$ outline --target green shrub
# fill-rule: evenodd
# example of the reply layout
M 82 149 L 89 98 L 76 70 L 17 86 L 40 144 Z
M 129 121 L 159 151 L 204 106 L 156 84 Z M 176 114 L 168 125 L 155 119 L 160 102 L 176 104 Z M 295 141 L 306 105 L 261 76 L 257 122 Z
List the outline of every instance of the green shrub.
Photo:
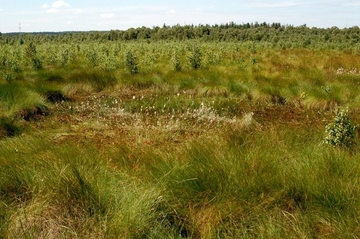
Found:
M 132 51 L 128 51 L 126 54 L 125 60 L 125 64 L 128 70 L 131 74 L 137 74 L 139 72 L 138 65 L 138 60 L 137 58 Z
M 355 127 L 351 125 L 347 110 L 340 110 L 335 117 L 333 122 L 326 125 L 325 130 L 326 135 L 325 142 L 327 144 L 329 144 L 336 147 L 342 147 L 344 146 L 349 148 L 355 144 L 354 138 L 355 136 Z
M 33 58 L 31 59 L 32 67 L 34 70 L 38 70 L 42 69 L 42 62 L 37 58 Z
M 37 54 L 37 50 L 35 44 L 34 44 L 31 42 L 30 42 L 25 49 L 25 52 L 28 59 L 30 60 L 32 68 L 35 70 L 38 70 L 42 68 L 42 63 L 38 57 Z
M 201 67 L 202 63 L 202 55 L 201 50 L 199 46 L 194 46 L 191 53 L 190 54 L 188 58 L 189 63 L 191 68 L 195 70 Z
M 172 57 L 171 59 L 171 63 L 174 69 L 174 70 L 178 71 L 181 71 L 182 68 L 179 56 L 177 52 L 174 52 Z
M 90 51 L 86 52 L 86 56 L 87 62 L 90 67 L 95 67 L 99 66 L 100 62 L 100 59 L 98 54 L 97 49 L 90 49 L 88 50 Z

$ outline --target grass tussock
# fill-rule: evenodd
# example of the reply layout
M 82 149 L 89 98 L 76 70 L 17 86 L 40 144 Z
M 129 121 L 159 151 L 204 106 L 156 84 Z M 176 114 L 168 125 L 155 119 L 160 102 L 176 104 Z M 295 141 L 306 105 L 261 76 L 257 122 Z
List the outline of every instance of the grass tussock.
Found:
M 139 144 L 106 153 L 90 146 L 58 145 L 51 138 L 36 139 L 31 135 L 15 138 L 1 142 L 1 173 L 2 231 L 6 238 L 13 238 L 20 235 L 41 238 L 51 237 L 66 238 L 74 236 L 91 238 L 102 237 L 119 238 L 134 238 L 143 237 L 156 238 L 164 236 L 202 238 L 221 236 L 230 237 L 281 237 L 293 235 L 309 237 L 313 235 L 335 238 L 342 235 L 356 232 L 357 224 L 358 198 L 360 191 L 354 183 L 360 171 L 357 154 L 331 149 L 325 149 L 316 138 L 317 133 L 299 129 L 296 136 L 289 134 L 290 130 L 275 126 L 265 129 L 250 127 L 227 131 L 212 138 L 195 140 L 173 149 L 157 148 L 150 145 Z M 313 138 L 310 142 L 304 143 L 305 138 Z

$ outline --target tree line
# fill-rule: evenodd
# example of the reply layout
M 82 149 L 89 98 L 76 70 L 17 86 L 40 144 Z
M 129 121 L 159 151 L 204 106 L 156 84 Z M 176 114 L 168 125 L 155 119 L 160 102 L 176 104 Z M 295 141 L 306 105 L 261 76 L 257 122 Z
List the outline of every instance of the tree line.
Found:
M 173 41 L 196 40 L 207 42 L 235 42 L 240 41 L 244 42 L 248 41 L 265 43 L 274 46 L 286 48 L 297 47 L 313 47 L 317 48 L 321 47 L 332 48 L 360 48 L 360 28 L 357 26 L 341 29 L 337 27 L 325 28 L 308 27 L 304 24 L 299 26 L 287 25 L 283 25 L 279 23 L 245 23 L 239 24 L 232 22 L 226 24 L 204 25 L 179 25 L 169 26 L 165 24 L 162 26 L 130 28 L 126 30 L 94 31 L 84 32 L 51 32 L 29 33 L 16 33 L 0 34 L 0 40 L 1 44 L 9 44 L 14 45 L 19 44 L 23 44 L 27 41 L 35 42 L 37 44 L 45 42 L 66 43 L 120 41 L 124 42 L 133 41 L 143 41 L 147 42 L 160 41 Z

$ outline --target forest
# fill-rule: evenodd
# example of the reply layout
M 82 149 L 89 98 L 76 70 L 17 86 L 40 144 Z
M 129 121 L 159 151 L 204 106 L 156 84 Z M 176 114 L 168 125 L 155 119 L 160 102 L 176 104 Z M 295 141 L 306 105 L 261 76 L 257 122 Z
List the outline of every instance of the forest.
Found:
M 167 41 L 199 40 L 202 42 L 229 42 L 234 41 L 239 42 L 250 41 L 254 42 L 265 43 L 270 47 L 280 47 L 287 48 L 300 47 L 323 48 L 332 48 L 341 49 L 359 47 L 360 33 L 360 29 L 357 25 L 349 28 L 340 29 L 335 26 L 327 29 L 314 27 L 310 28 L 305 24 L 300 26 L 286 25 L 282 25 L 279 23 L 255 23 L 237 24 L 232 22 L 219 25 L 187 25 L 183 26 L 177 25 L 168 27 L 165 23 L 162 27 L 157 26 L 152 28 L 145 27 L 137 28 L 132 28 L 125 30 L 98 31 L 88 32 L 69 32 L 21 33 L 16 33 L 0 34 L 2 44 L 8 44 L 12 45 L 21 44 L 28 40 L 37 43 L 49 42 L 64 43 L 77 43 L 93 41 L 99 42 L 114 41 L 143 41 L 152 42 L 161 40 Z
M 239 24 L 164 26 L 133 28 L 123 30 L 76 32 L 2 33 L 0 37 L 0 239 L 17 238 L 360 238 L 360 147 L 359 143 L 360 103 L 360 30 L 357 26 L 341 29 L 334 27 L 327 29 L 255 22 Z

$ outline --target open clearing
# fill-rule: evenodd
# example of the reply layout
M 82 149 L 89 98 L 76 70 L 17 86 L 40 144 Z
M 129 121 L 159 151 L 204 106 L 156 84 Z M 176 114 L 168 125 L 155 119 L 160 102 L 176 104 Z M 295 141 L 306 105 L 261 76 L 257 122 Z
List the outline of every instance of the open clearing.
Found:
M 357 29 L 336 48 L 334 43 L 340 36 L 348 34 L 345 30 L 321 45 L 322 34 L 336 29 L 319 30 L 313 41 L 287 41 L 277 24 L 274 29 L 263 26 L 249 30 L 247 37 L 259 32 L 266 35 L 276 30 L 280 39 L 275 42 L 269 34 L 264 41 L 204 41 L 197 39 L 180 41 L 166 40 L 113 40 L 115 32 L 111 32 L 108 39 L 99 33 L 73 34 L 41 38 L 35 35 L 1 37 L 0 53 L 0 135 L 0 238 L 356 238 L 360 236 L 360 158 L 357 127 L 351 139 L 356 143 L 349 147 L 342 145 L 335 147 L 325 143 L 325 126 L 334 121 L 337 112 L 347 109 L 351 124 L 356 127 L 360 121 L 359 107 L 360 57 L 358 45 L 352 41 Z M 283 31 L 312 33 L 317 29 L 283 27 Z

